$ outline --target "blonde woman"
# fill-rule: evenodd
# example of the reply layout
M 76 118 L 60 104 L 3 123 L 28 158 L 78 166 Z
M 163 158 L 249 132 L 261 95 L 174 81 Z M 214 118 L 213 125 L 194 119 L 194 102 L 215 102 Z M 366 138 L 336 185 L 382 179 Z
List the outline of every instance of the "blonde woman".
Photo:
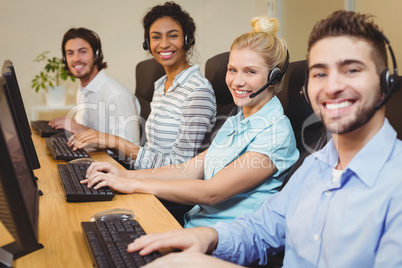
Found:
M 149 193 L 163 199 L 178 203 L 195 205 L 185 216 L 185 227 L 210 226 L 219 221 L 230 222 L 240 215 L 256 211 L 268 196 L 275 193 L 282 182 L 288 168 L 297 160 L 299 155 L 291 125 L 287 117 L 283 113 L 283 109 L 279 100 L 275 95 L 282 87 L 282 77 L 288 61 L 288 56 L 285 43 L 276 36 L 279 26 L 277 20 L 264 17 L 252 19 L 253 31 L 240 36 L 232 44 L 227 71 L 226 81 L 235 103 L 243 109 L 235 116 L 228 118 L 216 136 L 209 149 L 198 155 L 189 161 L 180 165 L 172 165 L 152 170 L 143 170 L 133 171 L 119 170 L 107 163 L 94 163 L 88 168 L 87 179 L 82 183 L 88 183 L 88 187 L 98 188 L 106 185 L 122 193 Z

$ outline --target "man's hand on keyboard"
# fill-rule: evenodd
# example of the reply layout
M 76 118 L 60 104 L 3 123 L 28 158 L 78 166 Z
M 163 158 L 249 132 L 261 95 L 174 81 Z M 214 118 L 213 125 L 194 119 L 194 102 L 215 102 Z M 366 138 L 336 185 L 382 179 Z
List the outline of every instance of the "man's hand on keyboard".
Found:
M 53 128 L 58 129 L 64 129 L 67 131 L 75 134 L 76 133 L 81 133 L 89 129 L 89 128 L 77 123 L 76 121 L 67 117 L 60 117 L 49 121 L 49 125 Z

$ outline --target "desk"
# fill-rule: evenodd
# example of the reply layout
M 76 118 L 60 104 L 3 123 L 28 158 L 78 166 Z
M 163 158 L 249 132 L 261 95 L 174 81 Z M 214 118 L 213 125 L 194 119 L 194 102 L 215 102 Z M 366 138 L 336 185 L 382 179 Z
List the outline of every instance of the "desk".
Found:
M 92 262 L 84 240 L 80 225 L 81 221 L 88 221 L 92 215 L 100 211 L 115 208 L 125 208 L 133 210 L 136 215 L 136 219 L 142 226 L 147 233 L 162 232 L 174 229 L 179 229 L 182 227 L 159 201 L 155 196 L 143 194 L 134 194 L 128 195 L 120 194 L 116 194 L 112 201 L 100 202 L 66 203 L 58 173 L 56 164 L 66 162 L 53 160 L 49 152 L 46 147 L 44 139 L 33 133 L 33 139 L 40 162 L 41 168 L 33 172 L 38 178 L 38 185 L 44 194 L 40 197 L 39 210 L 39 242 L 43 244 L 43 248 L 18 259 L 14 264 L 17 268 L 34 267 L 92 267 Z M 107 161 L 113 163 L 117 166 L 121 166 L 108 155 L 104 152 L 95 152 L 90 154 L 93 159 L 100 161 Z M 2 246 L 13 240 L 0 222 L 0 239 Z

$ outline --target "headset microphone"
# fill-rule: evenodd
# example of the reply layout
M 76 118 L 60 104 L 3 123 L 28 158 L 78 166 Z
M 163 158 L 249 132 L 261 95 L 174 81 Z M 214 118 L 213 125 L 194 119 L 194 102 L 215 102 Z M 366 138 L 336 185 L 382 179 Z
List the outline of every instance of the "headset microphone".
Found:
M 274 80 L 271 80 L 269 81 L 261 88 L 257 91 L 249 95 L 249 98 L 253 98 L 260 94 L 261 93 L 268 87 L 272 84 Z
M 287 70 L 289 63 L 289 53 L 287 49 L 287 58 L 282 72 L 278 66 L 277 66 L 271 70 L 268 76 L 268 82 L 261 88 L 257 91 L 249 95 L 249 98 L 253 98 L 260 94 L 261 93 L 268 87 L 271 85 L 273 85 L 281 81 L 283 77 Z

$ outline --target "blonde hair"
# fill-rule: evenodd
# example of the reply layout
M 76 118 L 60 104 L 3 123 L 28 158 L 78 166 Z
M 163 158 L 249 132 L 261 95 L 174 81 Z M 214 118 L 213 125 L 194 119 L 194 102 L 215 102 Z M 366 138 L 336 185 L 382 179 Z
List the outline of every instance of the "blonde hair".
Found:
M 277 37 L 276 34 L 279 28 L 279 24 L 278 20 L 274 18 L 270 18 L 266 16 L 252 18 L 250 23 L 253 28 L 253 30 L 238 37 L 234 41 L 231 46 L 231 50 L 249 47 L 261 55 L 270 71 L 277 66 L 283 71 L 287 58 L 287 46 L 285 41 Z M 274 85 L 274 94 L 278 93 L 283 87 L 283 80 Z

